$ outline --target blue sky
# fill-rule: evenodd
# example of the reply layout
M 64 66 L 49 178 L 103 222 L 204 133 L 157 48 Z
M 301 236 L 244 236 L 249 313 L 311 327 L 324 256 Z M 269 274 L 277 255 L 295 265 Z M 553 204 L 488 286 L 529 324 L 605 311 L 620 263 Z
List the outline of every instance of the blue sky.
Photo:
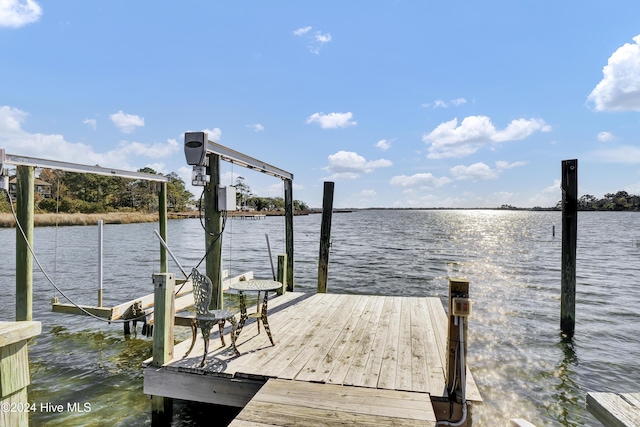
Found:
M 561 159 L 579 159 L 579 193 L 599 196 L 620 190 L 640 194 L 640 3 L 636 1 L 481 1 L 283 1 L 255 2 L 188 1 L 183 2 L 0 0 L 0 146 L 9 153 L 134 170 L 147 165 L 163 173 L 175 172 L 191 180 L 182 149 L 184 131 L 208 131 L 210 139 L 294 173 L 294 197 L 319 208 L 322 202 L 322 181 L 336 181 L 334 207 L 491 207 L 509 204 L 523 207 L 552 206 L 562 197 L 559 187 Z M 241 175 L 257 195 L 282 196 L 281 181 L 225 164 L 222 182 L 230 185 Z

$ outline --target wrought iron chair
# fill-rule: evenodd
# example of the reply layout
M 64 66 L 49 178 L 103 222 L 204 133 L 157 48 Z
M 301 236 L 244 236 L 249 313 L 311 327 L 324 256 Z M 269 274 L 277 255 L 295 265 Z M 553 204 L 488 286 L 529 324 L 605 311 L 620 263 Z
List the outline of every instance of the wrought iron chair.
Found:
M 214 325 L 218 324 L 220 337 L 223 347 L 226 346 L 223 335 L 225 322 L 228 321 L 232 324 L 231 339 L 231 347 L 238 357 L 240 354 L 236 347 L 236 334 L 237 322 L 233 313 L 229 310 L 215 310 L 209 311 L 209 306 L 211 299 L 213 286 L 211 280 L 206 276 L 201 274 L 194 268 L 191 276 L 193 284 L 193 290 L 194 302 L 196 309 L 196 316 L 192 321 L 191 325 L 192 333 L 192 342 L 190 347 L 184 357 L 187 357 L 193 348 L 196 340 L 197 332 L 197 326 L 201 329 L 204 342 L 204 354 L 200 367 L 204 367 L 208 350 L 211 330 Z

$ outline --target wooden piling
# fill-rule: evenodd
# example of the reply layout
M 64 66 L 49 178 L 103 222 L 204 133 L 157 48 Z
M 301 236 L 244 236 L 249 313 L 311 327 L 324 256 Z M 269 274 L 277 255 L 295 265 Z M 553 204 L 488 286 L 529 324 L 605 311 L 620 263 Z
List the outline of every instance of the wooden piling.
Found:
M 168 242 L 167 237 L 167 183 L 163 181 L 160 185 L 159 200 L 159 229 L 160 235 L 164 241 L 164 242 Z M 160 247 L 160 273 L 168 273 L 168 265 L 167 250 L 161 242 Z
M 331 224 L 333 208 L 334 182 L 324 182 L 323 205 L 320 242 L 317 293 L 326 293 L 327 289 L 328 269 L 331 232 Z
M 154 293 L 154 323 L 155 325 L 153 333 L 153 355 L 152 366 L 159 368 L 173 358 L 174 342 L 175 291 L 175 278 L 173 273 L 161 273 L 153 275 Z M 154 396 L 152 398 L 152 426 L 170 426 L 173 414 L 173 399 L 161 396 Z
M 464 327 L 463 331 L 464 335 L 463 346 L 462 350 L 458 348 L 460 337 L 460 322 L 456 324 L 453 313 L 453 298 L 458 297 L 469 298 L 469 281 L 464 278 L 449 278 L 448 320 L 447 350 L 446 371 L 446 386 L 450 396 L 455 396 L 457 402 L 462 404 L 462 384 L 459 380 L 461 377 L 460 363 L 456 363 L 456 351 L 460 351 L 464 353 L 465 360 L 467 360 L 467 322 L 464 322 Z
M 573 336 L 575 329 L 575 305 L 576 281 L 577 224 L 577 212 L 578 200 L 577 195 L 578 159 L 562 161 L 562 240 L 561 271 L 561 317 L 560 322 L 562 332 L 569 337 Z
M 211 302 L 209 308 L 212 310 L 223 309 L 222 274 L 222 216 L 219 210 L 218 205 L 217 189 L 220 184 L 220 156 L 215 154 L 209 154 L 208 157 L 209 162 L 208 173 L 210 177 L 210 181 L 205 187 L 204 204 L 205 202 L 205 218 L 204 222 L 206 230 L 205 243 L 207 253 L 206 260 L 206 273 L 213 285 Z
M 287 291 L 294 291 L 294 244 L 293 221 L 294 212 L 292 188 L 293 188 L 293 183 L 292 179 L 285 179 L 284 182 L 285 204 L 285 243 L 287 259 L 287 286 Z
M 27 392 L 27 387 L 30 383 L 29 364 L 27 343 L 30 338 L 41 333 L 41 322 L 26 321 L 24 322 L 0 322 L 0 426 L 28 426 L 29 414 L 29 403 Z
M 34 225 L 34 197 L 35 175 L 34 167 L 28 166 L 17 166 L 17 214 L 18 220 L 26 236 L 27 242 L 21 232 L 20 227 L 16 227 L 16 321 L 32 321 L 33 282 L 33 258 L 28 246 L 33 247 Z
M 287 289 L 287 254 L 278 254 L 277 276 L 276 280 L 284 285 L 280 290 L 276 291 L 278 295 L 282 295 L 286 293 Z

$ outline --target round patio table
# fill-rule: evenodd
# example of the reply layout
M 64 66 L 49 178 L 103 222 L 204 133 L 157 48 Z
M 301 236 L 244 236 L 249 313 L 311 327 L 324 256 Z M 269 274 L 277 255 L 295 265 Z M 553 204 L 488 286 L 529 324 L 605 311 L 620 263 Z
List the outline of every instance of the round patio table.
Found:
M 250 280 L 246 281 L 240 281 L 230 285 L 230 289 L 238 291 L 241 316 L 236 331 L 236 338 L 238 337 L 244 325 L 245 321 L 249 318 L 256 318 L 258 325 L 258 333 L 260 333 L 260 321 L 262 322 L 272 345 L 275 345 L 271 333 L 268 322 L 268 293 L 272 291 L 276 291 L 282 288 L 282 283 L 272 280 Z M 258 292 L 257 312 L 248 314 L 246 307 L 246 292 Z M 262 303 L 260 305 L 260 297 L 263 292 Z

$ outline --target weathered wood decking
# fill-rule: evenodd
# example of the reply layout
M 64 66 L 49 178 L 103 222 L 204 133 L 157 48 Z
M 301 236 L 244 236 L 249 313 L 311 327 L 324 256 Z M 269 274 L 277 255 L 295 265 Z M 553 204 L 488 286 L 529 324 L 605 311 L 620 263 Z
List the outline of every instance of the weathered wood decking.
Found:
M 144 363 L 144 392 L 148 394 L 204 402 L 244 407 L 268 379 L 292 380 L 305 382 L 419 393 L 436 398 L 446 396 L 445 380 L 447 319 L 440 299 L 432 298 L 324 294 L 307 294 L 291 292 L 270 301 L 269 320 L 276 346 L 271 345 L 265 333 L 258 334 L 255 322 L 246 324 L 236 344 L 242 355 L 238 357 L 227 347 L 221 348 L 217 334 L 212 334 L 207 364 L 204 368 L 197 367 L 202 357 L 203 345 L 200 336 L 189 358 L 182 359 L 190 343 L 190 339 L 175 346 L 174 359 L 159 369 Z M 467 369 L 467 400 L 482 401 L 471 374 Z M 347 387 L 357 393 L 362 390 Z
M 587 407 L 594 416 L 607 427 L 640 427 L 640 393 L 632 393 L 624 394 L 591 392 L 593 393 L 587 393 Z
M 428 394 L 334 385 L 275 379 L 270 379 L 228 427 L 292 426 L 307 427 L 325 427 L 329 425 L 353 425 L 415 427 L 436 427 L 436 417 Z

